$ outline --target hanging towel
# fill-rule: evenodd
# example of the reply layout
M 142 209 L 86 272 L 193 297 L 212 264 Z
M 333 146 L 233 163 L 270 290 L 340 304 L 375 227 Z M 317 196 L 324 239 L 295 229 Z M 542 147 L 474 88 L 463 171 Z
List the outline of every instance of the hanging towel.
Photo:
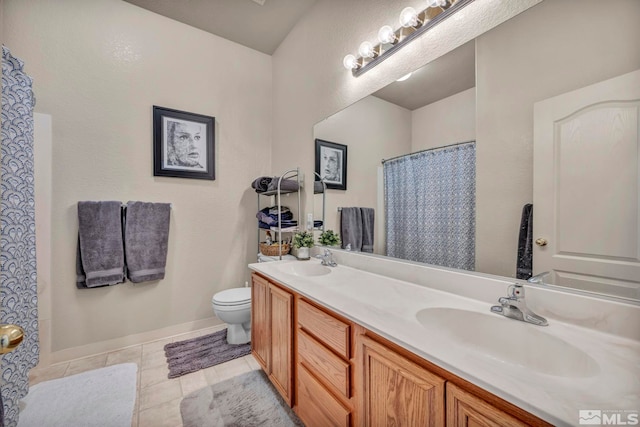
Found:
M 360 208 L 362 219 L 362 252 L 366 252 L 373 253 L 374 235 L 374 218 L 375 212 L 373 208 Z
M 127 203 L 124 238 L 125 252 L 128 272 L 127 276 L 132 282 L 136 283 L 163 279 L 165 275 L 165 270 L 167 254 L 171 205 L 167 203 L 150 203 L 135 201 L 130 201 Z
M 314 194 L 319 194 L 324 192 L 324 186 L 322 182 L 320 181 L 314 181 Z
M 342 247 L 344 249 L 350 244 L 353 251 L 360 251 L 362 247 L 363 235 L 363 230 L 362 215 L 359 207 L 343 207 L 341 213 L 341 225 Z
M 78 203 L 79 236 L 76 266 L 77 274 L 77 288 L 90 288 L 121 283 L 124 281 L 124 257 L 122 232 L 121 201 L 105 201 L 99 202 L 85 201 Z
M 533 238 L 533 204 L 525 204 L 522 210 L 521 222 L 520 227 L 518 243 L 517 261 L 516 278 L 525 280 L 529 279 L 532 275 Z

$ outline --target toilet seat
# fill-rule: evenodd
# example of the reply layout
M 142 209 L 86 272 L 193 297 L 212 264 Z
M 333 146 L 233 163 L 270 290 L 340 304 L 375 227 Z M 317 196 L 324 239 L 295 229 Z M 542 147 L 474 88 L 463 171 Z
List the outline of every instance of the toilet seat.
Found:
M 251 288 L 247 287 L 240 288 L 235 288 L 224 290 L 215 294 L 212 299 L 212 304 L 213 304 L 219 307 L 233 307 L 238 310 L 242 306 L 246 305 L 250 306 L 251 300 Z

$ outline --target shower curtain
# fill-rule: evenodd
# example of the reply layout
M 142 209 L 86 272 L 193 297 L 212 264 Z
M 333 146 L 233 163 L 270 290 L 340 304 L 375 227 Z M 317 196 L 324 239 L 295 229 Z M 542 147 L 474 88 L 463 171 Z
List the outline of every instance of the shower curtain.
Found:
M 388 256 L 442 266 L 470 270 L 475 269 L 475 141 L 446 147 L 419 152 L 386 161 L 383 166 L 386 221 L 386 252 Z
M 23 72 L 23 62 L 12 56 L 8 49 L 2 46 L 2 102 L 0 155 L 1 153 L 0 219 L 0 322 L 17 324 L 25 330 L 25 339 L 13 352 L 1 356 L 1 394 L 4 412 L 4 426 L 17 426 L 19 411 L 19 400 L 28 393 L 28 371 L 37 365 L 39 353 L 36 275 L 33 135 L 33 114 L 34 100 L 31 78 Z

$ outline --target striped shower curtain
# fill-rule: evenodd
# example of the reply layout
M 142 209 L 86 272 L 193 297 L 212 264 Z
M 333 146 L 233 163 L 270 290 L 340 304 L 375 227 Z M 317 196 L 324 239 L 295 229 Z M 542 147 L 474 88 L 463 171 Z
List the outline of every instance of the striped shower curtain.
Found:
M 25 339 L 13 352 L 1 356 L 1 394 L 3 405 L 5 426 L 16 426 L 19 414 L 19 400 L 28 393 L 28 371 L 38 364 L 39 351 L 36 275 L 33 137 L 33 114 L 34 100 L 31 78 L 23 72 L 23 62 L 12 56 L 8 49 L 3 46 L 2 59 L 2 126 L 0 150 L 1 157 L 0 216 L 0 322 L 17 324 L 25 330 Z
M 383 166 L 386 222 L 386 255 L 393 257 L 441 266 L 470 270 L 475 269 L 475 141 L 416 153 L 385 161 Z

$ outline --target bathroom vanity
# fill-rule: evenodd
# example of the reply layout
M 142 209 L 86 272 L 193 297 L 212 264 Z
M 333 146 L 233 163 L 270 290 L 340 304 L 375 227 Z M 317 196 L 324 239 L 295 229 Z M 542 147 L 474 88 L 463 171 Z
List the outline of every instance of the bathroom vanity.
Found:
M 249 265 L 253 272 L 252 333 L 253 353 L 281 395 L 307 425 L 404 425 L 410 420 L 412 425 L 578 425 L 578 409 L 637 409 L 640 391 L 637 362 L 640 346 L 636 340 L 612 336 L 550 319 L 550 327 L 534 326 L 490 313 L 488 303 L 341 265 L 332 269 L 317 262 L 282 261 Z

